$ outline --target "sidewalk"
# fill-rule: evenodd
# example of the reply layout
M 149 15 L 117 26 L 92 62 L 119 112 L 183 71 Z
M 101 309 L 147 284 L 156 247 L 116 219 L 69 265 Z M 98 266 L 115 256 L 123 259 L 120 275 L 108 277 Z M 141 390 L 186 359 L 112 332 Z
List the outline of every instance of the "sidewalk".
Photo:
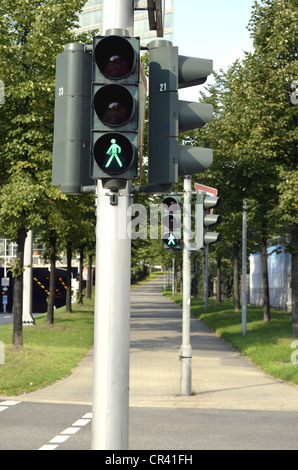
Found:
M 155 407 L 174 407 L 255 410 L 298 410 L 298 387 L 289 385 L 268 376 L 251 364 L 243 357 L 215 335 L 197 319 L 191 318 L 192 374 L 192 387 L 193 395 L 189 397 L 180 397 L 180 375 L 179 352 L 182 340 L 182 309 L 160 294 L 163 284 L 162 278 L 157 278 L 149 283 L 132 291 L 131 304 L 131 355 L 130 400 L 131 406 Z
M 266 375 L 214 334 L 197 319 L 191 318 L 192 374 L 192 387 L 193 395 L 189 397 L 180 397 L 180 369 L 179 352 L 182 340 L 182 309 L 161 294 L 163 283 L 163 277 L 159 277 L 131 291 L 131 340 L 130 363 L 130 407 L 200 408 L 256 410 L 281 410 L 298 411 L 298 387 L 287 384 Z M 87 355 L 71 376 L 49 387 L 18 397 L 23 401 L 92 404 L 93 348 Z

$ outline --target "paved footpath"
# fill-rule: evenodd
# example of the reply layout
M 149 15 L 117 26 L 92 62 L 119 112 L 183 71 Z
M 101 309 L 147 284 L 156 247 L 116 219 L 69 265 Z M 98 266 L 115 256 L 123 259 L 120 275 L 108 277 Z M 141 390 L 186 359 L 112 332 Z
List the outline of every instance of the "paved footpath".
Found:
M 131 343 L 130 366 L 130 449 L 137 449 L 263 449 L 298 449 L 298 387 L 287 384 L 267 376 L 215 335 L 196 319 L 191 319 L 192 371 L 192 385 L 193 395 L 189 397 L 180 397 L 180 372 L 179 351 L 182 339 L 182 309 L 162 295 L 163 279 L 159 277 L 131 291 Z M 54 385 L 33 393 L 14 398 L 24 401 L 53 403 L 92 404 L 92 381 L 93 355 L 92 348 L 71 376 Z

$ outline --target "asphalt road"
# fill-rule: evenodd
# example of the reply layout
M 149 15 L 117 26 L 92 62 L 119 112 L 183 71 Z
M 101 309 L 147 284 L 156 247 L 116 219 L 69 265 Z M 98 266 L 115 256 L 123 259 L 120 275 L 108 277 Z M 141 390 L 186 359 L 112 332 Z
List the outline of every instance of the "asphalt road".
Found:
M 278 411 L 227 410 L 170 408 L 130 407 L 130 451 L 136 451 L 140 450 L 181 451 L 210 450 L 298 450 L 297 433 L 298 412 Z M 5 407 L 0 413 L 0 450 L 90 450 L 91 444 L 91 406 L 66 404 L 21 402 L 13 404 L 7 400 L 8 405 L 0 402 L 0 410 Z

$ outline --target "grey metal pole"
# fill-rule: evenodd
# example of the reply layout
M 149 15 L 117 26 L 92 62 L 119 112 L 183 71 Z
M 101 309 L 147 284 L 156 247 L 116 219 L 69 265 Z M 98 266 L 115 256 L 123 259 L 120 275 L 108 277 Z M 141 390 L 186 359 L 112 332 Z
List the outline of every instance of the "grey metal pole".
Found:
M 25 268 L 23 276 L 23 304 L 22 321 L 23 325 L 34 325 L 35 323 L 34 319 L 32 315 L 32 298 L 33 294 L 32 287 L 33 282 L 32 267 L 33 245 L 33 231 L 29 230 L 25 241 L 24 254 L 24 266 Z
M 96 268 L 95 301 L 94 352 L 92 427 L 92 450 L 127 450 L 129 434 L 129 360 L 130 334 L 130 277 L 131 255 L 131 237 L 127 230 L 129 224 L 128 209 L 131 202 L 129 181 L 125 190 L 119 191 L 117 205 L 111 204 L 111 194 L 109 190 L 103 188 L 100 179 L 97 184 L 96 239 Z M 133 35 L 133 0 L 102 0 L 103 16 L 102 30 L 103 34 L 109 29 L 114 28 L 129 29 Z
M 102 35 L 109 29 L 118 28 L 127 29 L 132 37 L 134 33 L 134 0 L 102 0 Z
M 176 295 L 175 294 L 175 259 L 173 256 L 172 261 L 172 296 Z
M 246 199 L 244 199 L 243 204 L 243 210 L 242 233 L 242 336 L 246 336 L 247 318 L 247 208 Z
M 208 309 L 208 286 L 209 288 L 208 281 L 208 271 L 209 265 L 208 267 L 209 259 L 209 246 L 207 245 L 205 249 L 205 267 L 204 290 L 205 297 L 204 302 L 204 308 L 206 312 Z
M 184 176 L 184 193 L 183 216 L 183 245 L 184 243 L 183 252 L 183 307 L 182 330 L 182 343 L 180 351 L 180 368 L 181 372 L 180 381 L 180 394 L 183 396 L 191 396 L 192 372 L 192 350 L 190 342 L 190 252 L 189 248 L 191 228 L 191 176 Z

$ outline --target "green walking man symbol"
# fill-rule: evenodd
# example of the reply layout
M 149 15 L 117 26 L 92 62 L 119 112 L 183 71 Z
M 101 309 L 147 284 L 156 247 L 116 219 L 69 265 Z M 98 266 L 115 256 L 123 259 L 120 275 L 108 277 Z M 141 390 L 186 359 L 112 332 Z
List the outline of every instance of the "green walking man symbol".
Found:
M 106 154 L 110 155 L 110 157 L 107 162 L 105 166 L 105 168 L 108 168 L 110 165 L 113 159 L 115 158 L 120 168 L 121 166 L 122 168 L 122 163 L 118 155 L 118 152 L 120 155 L 121 151 L 121 147 L 116 143 L 116 139 L 112 138 L 114 139 L 111 139 L 111 145 L 106 153 Z
M 173 234 L 174 233 L 170 233 L 168 239 L 168 246 L 172 245 L 170 244 L 175 245 L 175 238 Z

